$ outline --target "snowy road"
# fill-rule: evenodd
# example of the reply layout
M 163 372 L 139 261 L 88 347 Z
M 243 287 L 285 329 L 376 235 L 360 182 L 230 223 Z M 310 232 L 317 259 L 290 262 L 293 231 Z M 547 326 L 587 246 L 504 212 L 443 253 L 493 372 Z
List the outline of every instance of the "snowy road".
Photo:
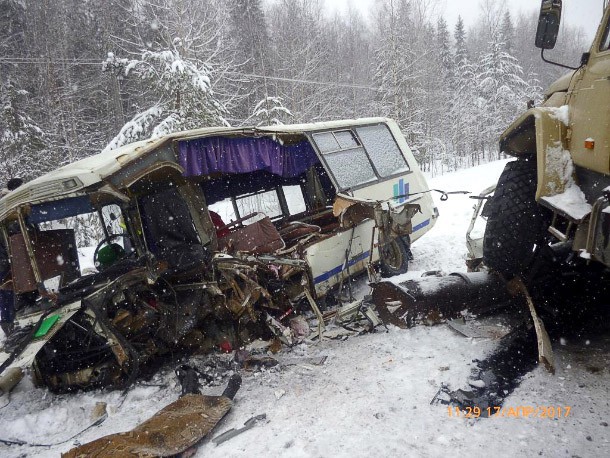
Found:
M 195 456 L 218 457 L 369 457 L 379 453 L 385 456 L 562 456 L 569 457 L 610 456 L 610 370 L 610 338 L 593 337 L 579 341 L 565 341 L 555 346 L 557 373 L 551 376 L 541 367 L 536 368 L 505 401 L 505 407 L 541 406 L 570 407 L 569 416 L 560 418 L 495 418 L 474 420 L 449 415 L 447 406 L 429 404 L 442 383 L 448 383 L 453 390 L 465 386 L 474 360 L 486 354 L 495 343 L 484 339 L 466 339 L 443 325 L 405 330 L 398 329 L 318 344 L 300 345 L 284 356 L 294 357 L 328 356 L 324 365 L 299 364 L 276 370 L 243 374 L 245 383 L 235 399 L 235 405 L 212 436 L 231 428 L 237 428 L 253 416 L 266 412 L 268 421 L 219 446 L 206 441 Z M 10 404 L 0 411 L 0 439 L 19 439 L 32 443 L 54 443 L 67 439 L 91 422 L 89 416 L 96 402 L 108 403 L 109 418 L 102 424 L 77 438 L 82 444 L 103 435 L 129 429 L 178 397 L 179 390 L 172 372 L 157 375 L 152 382 L 168 386 L 136 386 L 124 397 L 118 392 L 99 392 L 57 396 L 35 388 L 25 379 L 13 392 Z M 399 279 L 415 278 L 425 270 L 440 269 L 446 272 L 464 270 L 465 248 L 464 236 L 472 211 L 473 201 L 462 195 L 456 195 L 444 202 L 437 201 L 441 216 L 435 228 L 413 246 L 414 259 L 410 272 Z M 498 162 L 431 179 L 431 187 L 446 190 L 466 190 L 477 193 L 497 179 L 505 162 Z M 72 440 L 54 447 L 0 446 L 0 457 L 56 456 L 72 447 Z M 223 388 L 206 389 L 206 394 L 219 394 Z

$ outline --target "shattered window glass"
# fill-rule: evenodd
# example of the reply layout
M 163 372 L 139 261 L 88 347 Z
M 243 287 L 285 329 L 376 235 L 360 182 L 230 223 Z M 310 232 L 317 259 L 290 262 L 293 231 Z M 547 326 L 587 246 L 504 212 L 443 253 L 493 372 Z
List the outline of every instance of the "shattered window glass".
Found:
M 122 219 L 121 215 L 122 215 L 120 207 L 117 205 L 113 204 L 102 207 L 101 211 L 107 231 L 111 234 L 122 234 L 127 232 L 126 227 Z
M 380 125 L 361 127 L 356 129 L 362 143 L 370 157 L 377 171 L 381 177 L 387 177 L 399 173 L 408 171 L 409 168 L 402 153 L 388 128 L 384 125 Z
M 326 161 L 341 188 L 349 188 L 372 181 L 376 180 L 376 176 L 363 148 L 362 147 L 339 152 L 325 156 Z

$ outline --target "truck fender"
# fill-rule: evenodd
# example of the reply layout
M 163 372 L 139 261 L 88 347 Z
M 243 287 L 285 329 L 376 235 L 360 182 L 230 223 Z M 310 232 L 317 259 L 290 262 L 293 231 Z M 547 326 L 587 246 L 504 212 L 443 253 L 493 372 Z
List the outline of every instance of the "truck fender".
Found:
M 511 124 L 505 132 L 500 136 L 500 150 L 505 153 L 517 157 L 535 152 L 537 159 L 537 181 L 536 200 L 540 201 L 541 197 L 547 197 L 563 193 L 569 181 L 574 175 L 570 154 L 567 150 L 567 138 L 568 128 L 563 119 L 567 118 L 567 108 L 547 106 L 531 108 Z

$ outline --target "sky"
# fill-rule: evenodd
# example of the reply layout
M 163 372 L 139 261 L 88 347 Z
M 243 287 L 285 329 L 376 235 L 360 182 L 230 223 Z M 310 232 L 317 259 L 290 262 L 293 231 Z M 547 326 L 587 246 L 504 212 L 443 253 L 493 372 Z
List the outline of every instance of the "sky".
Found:
M 592 38 L 601 19 L 603 0 L 563 0 L 562 23 L 584 27 L 588 36 Z M 452 30 L 456 22 L 458 15 L 462 16 L 467 28 L 475 23 L 480 13 L 480 0 L 438 0 L 437 15 L 443 15 Z M 366 16 L 373 6 L 376 0 L 324 0 L 329 11 L 346 10 L 349 3 L 351 3 L 362 11 Z M 514 18 L 520 11 L 527 12 L 538 12 L 540 7 L 540 0 L 504 0 Z

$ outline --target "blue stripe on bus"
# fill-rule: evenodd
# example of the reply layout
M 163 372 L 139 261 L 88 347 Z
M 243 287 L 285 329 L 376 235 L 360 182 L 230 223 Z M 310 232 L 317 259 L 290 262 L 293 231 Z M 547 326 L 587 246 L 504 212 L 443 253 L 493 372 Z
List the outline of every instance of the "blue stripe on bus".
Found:
M 428 219 L 417 225 L 413 227 L 412 231 L 415 232 L 429 225 L 430 223 L 430 219 Z
M 340 265 L 314 278 L 314 284 L 329 280 L 332 277 L 339 274 L 343 269 L 343 265 Z M 349 265 L 350 267 L 359 262 L 365 259 L 370 255 L 370 251 L 366 251 L 351 259 L 350 258 Z M 417 225 L 413 227 L 413 232 L 422 229 L 430 224 L 430 218 Z
M 321 282 L 326 281 L 332 277 L 340 273 L 343 269 L 343 264 L 342 264 L 314 278 L 314 284 L 317 284 Z M 349 265 L 350 267 L 361 261 L 365 259 L 370 255 L 370 251 L 366 251 L 356 256 L 349 261 Z

